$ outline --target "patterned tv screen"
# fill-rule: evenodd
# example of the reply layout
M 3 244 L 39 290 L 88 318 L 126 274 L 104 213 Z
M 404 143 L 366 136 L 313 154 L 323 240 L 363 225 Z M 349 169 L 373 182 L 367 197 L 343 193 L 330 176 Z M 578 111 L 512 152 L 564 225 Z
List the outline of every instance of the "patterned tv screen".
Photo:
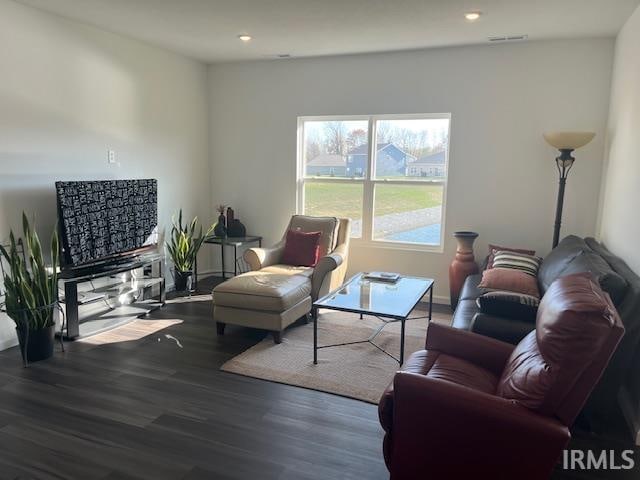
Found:
M 157 181 L 153 179 L 135 180 L 77 181 L 64 181 L 56 182 L 57 201 L 64 263 L 66 267 L 75 267 L 89 264 L 132 253 L 156 245 L 158 241 L 157 216 Z

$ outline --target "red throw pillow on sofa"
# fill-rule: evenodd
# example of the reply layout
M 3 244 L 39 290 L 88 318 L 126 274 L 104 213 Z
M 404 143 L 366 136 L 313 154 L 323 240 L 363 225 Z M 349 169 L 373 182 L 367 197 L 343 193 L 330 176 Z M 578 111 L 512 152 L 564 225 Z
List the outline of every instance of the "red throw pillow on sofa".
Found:
M 282 259 L 282 263 L 297 266 L 307 266 L 311 267 L 315 266 L 319 259 L 319 245 L 322 232 L 312 232 L 308 233 L 296 230 L 288 230 L 286 237 L 285 246 Z

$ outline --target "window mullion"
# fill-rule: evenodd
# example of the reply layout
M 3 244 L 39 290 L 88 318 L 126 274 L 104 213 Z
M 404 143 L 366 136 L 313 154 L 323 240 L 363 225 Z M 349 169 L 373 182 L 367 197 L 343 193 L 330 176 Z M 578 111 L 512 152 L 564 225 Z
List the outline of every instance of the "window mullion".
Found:
M 376 138 L 375 131 L 375 122 L 373 117 L 369 117 L 368 128 L 368 142 L 367 171 L 364 181 L 363 196 L 363 221 L 362 238 L 366 241 L 371 241 L 373 237 L 373 213 L 374 191 L 374 185 L 372 181 L 373 175 L 373 156 L 375 149 Z

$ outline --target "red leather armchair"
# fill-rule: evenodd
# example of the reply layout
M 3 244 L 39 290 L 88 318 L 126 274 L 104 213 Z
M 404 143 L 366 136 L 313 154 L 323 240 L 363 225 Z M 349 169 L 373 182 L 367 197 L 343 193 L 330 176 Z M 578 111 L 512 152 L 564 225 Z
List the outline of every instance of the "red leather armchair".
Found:
M 601 375 L 624 332 L 624 328 L 609 298 L 588 275 L 580 274 L 560 278 L 548 290 L 539 308 L 536 329 L 515 346 L 484 336 L 433 323 L 429 327 L 425 349 L 412 355 L 382 396 L 379 406 L 380 421 L 385 431 L 384 456 L 393 480 L 439 478 L 543 479 L 548 477 L 570 438 L 569 429 Z

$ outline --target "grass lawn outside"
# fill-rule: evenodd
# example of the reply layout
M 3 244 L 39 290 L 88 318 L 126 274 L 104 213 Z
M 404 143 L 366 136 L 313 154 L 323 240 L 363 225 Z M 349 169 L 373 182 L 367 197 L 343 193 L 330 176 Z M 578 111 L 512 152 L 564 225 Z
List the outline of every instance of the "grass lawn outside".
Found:
M 355 184 L 315 183 L 306 183 L 305 188 L 305 213 L 314 216 L 344 216 L 359 221 L 362 217 L 362 209 L 363 185 Z M 374 207 L 376 216 L 394 213 L 408 212 L 441 205 L 443 200 L 443 187 L 438 185 L 376 185 Z

